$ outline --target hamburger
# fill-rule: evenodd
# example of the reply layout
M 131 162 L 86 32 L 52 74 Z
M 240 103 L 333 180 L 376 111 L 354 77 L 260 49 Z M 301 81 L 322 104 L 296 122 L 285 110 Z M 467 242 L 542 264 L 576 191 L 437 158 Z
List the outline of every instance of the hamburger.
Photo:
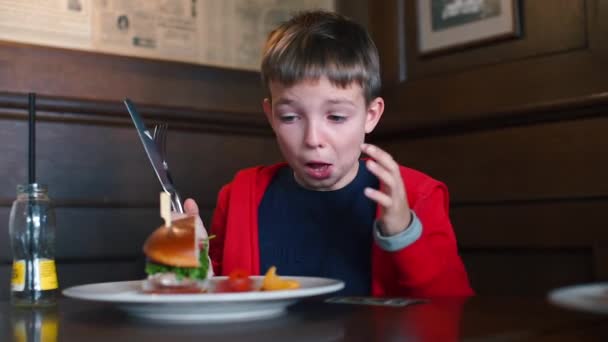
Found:
M 148 237 L 143 246 L 143 250 L 147 258 L 145 270 L 149 277 L 143 283 L 143 291 L 149 293 L 198 293 L 205 292 L 206 280 L 213 275 L 208 254 L 209 240 L 206 236 L 202 222 L 195 216 L 189 216 L 168 223 L 158 228 Z

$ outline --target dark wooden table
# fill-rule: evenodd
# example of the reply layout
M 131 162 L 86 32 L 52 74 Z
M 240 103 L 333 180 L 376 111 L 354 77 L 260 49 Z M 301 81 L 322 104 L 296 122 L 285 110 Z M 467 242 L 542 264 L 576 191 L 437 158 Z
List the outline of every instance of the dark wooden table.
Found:
M 220 341 L 435 341 L 608 341 L 608 316 L 585 313 L 558 308 L 550 304 L 543 298 L 478 297 L 466 300 L 456 299 L 435 300 L 430 303 L 398 308 L 325 303 L 318 300 L 310 300 L 292 306 L 286 314 L 277 318 L 248 322 L 213 324 L 162 324 L 132 319 L 109 305 L 62 298 L 56 308 L 43 310 L 13 309 L 8 302 L 0 302 L 0 341 L 42 341 L 46 342 L 63 341 L 169 341 L 176 342 L 195 341 L 199 342 Z M 37 338 L 25 339 L 28 334 Z

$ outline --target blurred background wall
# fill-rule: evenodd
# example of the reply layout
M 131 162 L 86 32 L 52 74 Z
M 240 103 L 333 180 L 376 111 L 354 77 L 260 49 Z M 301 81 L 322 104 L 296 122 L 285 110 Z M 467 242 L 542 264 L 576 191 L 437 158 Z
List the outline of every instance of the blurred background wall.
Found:
M 369 139 L 390 151 L 400 163 L 419 169 L 448 184 L 451 192 L 451 212 L 461 251 L 476 290 L 483 294 L 532 294 L 570 283 L 607 279 L 608 275 L 608 235 L 605 231 L 608 193 L 605 128 L 608 90 L 606 59 L 608 28 L 608 4 L 599 0 L 523 0 L 518 8 L 520 34 L 429 54 L 420 54 L 417 1 L 394 0 L 374 1 L 336 1 L 336 10 L 353 17 L 370 29 L 381 52 L 387 111 L 379 127 Z M 27 92 L 38 92 L 38 180 L 49 185 L 50 195 L 57 207 L 57 259 L 61 287 L 82 283 L 131 279 L 143 276 L 141 243 L 160 222 L 157 199 L 160 188 L 121 101 L 127 95 L 135 101 L 149 126 L 160 121 L 169 123 L 169 164 L 183 197 L 194 197 L 203 209 L 203 220 L 208 223 L 219 188 L 240 168 L 281 160 L 271 131 L 262 115 L 260 102 L 264 95 L 257 72 L 5 42 L 0 42 L 0 235 L 0 299 L 8 296 L 11 257 L 7 229 L 9 212 L 17 184 L 26 181 Z

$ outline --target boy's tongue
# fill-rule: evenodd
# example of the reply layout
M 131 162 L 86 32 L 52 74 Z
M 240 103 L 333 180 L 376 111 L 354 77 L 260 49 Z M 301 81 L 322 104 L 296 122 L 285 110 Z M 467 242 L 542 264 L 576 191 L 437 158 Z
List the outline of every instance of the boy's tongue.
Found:
M 331 164 L 315 162 L 311 162 L 306 164 L 306 171 L 309 176 L 316 179 L 323 179 L 328 178 L 331 174 Z

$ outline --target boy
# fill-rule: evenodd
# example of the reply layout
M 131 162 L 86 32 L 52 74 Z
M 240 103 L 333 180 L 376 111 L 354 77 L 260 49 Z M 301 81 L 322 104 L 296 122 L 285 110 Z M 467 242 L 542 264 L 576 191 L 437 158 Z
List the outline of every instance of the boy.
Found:
M 274 264 L 279 273 L 287 275 L 331 277 L 345 281 L 344 295 L 432 297 L 439 296 L 467 296 L 472 294 L 464 267 L 457 252 L 456 241 L 448 215 L 448 192 L 443 184 L 419 172 L 398 165 L 389 154 L 375 146 L 363 143 L 365 135 L 373 131 L 384 110 L 384 100 L 378 96 L 380 89 L 380 74 L 377 50 L 367 32 L 357 24 L 337 14 L 318 11 L 303 13 L 282 24 L 270 34 L 264 50 L 261 70 L 263 82 L 270 96 L 263 101 L 263 108 L 287 163 L 248 169 L 238 172 L 232 182 L 221 188 L 211 226 L 215 239 L 211 240 L 210 253 L 215 273 L 224 275 L 238 269 L 258 275 Z M 199 214 L 195 202 L 189 199 L 185 204 L 187 214 Z M 366 160 L 359 160 L 361 151 L 369 156 Z

